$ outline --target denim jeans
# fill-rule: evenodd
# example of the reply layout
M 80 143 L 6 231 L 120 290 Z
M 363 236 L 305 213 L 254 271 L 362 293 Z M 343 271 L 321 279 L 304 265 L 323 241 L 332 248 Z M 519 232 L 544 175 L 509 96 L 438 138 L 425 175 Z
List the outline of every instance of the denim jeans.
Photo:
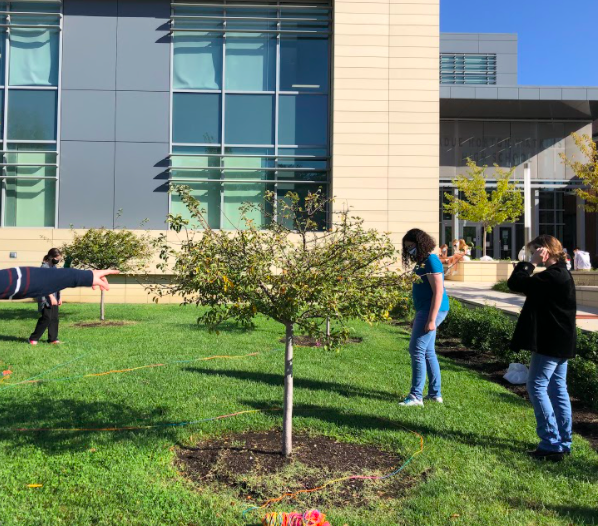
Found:
M 537 353 L 532 353 L 527 388 L 534 411 L 537 424 L 537 433 L 540 439 L 539 449 L 557 452 L 570 451 L 572 440 L 572 410 L 566 382 L 567 370 L 567 360 L 548 356 Z
M 441 397 L 441 377 L 439 364 L 436 356 L 435 349 L 436 330 L 426 333 L 425 328 L 429 315 L 429 311 L 418 311 L 415 316 L 409 348 L 411 357 L 412 371 L 412 384 L 410 394 L 421 401 L 423 394 L 427 371 L 429 383 L 428 395 L 437 397 Z M 443 322 L 449 311 L 439 311 L 435 321 L 437 328 Z

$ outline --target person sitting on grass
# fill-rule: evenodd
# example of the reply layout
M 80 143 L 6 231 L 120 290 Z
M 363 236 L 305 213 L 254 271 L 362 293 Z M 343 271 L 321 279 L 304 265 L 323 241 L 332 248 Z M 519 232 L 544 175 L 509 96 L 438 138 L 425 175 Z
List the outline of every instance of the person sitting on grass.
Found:
M 118 274 L 119 270 L 98 270 L 58 269 L 27 267 L 18 267 L 0 270 L 0 300 L 17 300 L 29 298 L 38 298 L 67 288 L 84 287 L 91 287 L 94 291 L 98 286 L 101 290 L 108 291 L 110 287 L 106 277 L 109 275 Z
M 405 406 L 423 406 L 423 394 L 426 378 L 426 371 L 428 372 L 429 388 L 426 400 L 443 404 L 441 393 L 441 376 L 439 364 L 435 352 L 436 329 L 445 319 L 449 310 L 448 297 L 444 288 L 443 267 L 437 255 L 433 253 L 435 246 L 435 240 L 425 232 L 419 229 L 411 229 L 404 235 L 402 242 L 402 263 L 407 268 L 415 264 L 414 271 L 420 279 L 412 285 L 413 302 L 416 312 L 409 346 L 412 368 L 412 383 L 410 393 L 400 405 Z
M 566 382 L 568 359 L 576 357 L 576 294 L 574 281 L 566 266 L 565 255 L 560 241 L 549 235 L 541 235 L 529 243 L 528 247 L 533 253 L 531 261 L 518 263 L 507 283 L 511 291 L 524 293 L 526 298 L 512 338 L 511 349 L 517 351 L 524 349 L 532 352 L 527 388 L 534 410 L 540 442 L 536 449 L 527 453 L 534 458 L 560 462 L 565 455 L 570 454 L 572 442 L 572 410 Z M 546 270 L 534 275 L 535 266 L 544 263 Z

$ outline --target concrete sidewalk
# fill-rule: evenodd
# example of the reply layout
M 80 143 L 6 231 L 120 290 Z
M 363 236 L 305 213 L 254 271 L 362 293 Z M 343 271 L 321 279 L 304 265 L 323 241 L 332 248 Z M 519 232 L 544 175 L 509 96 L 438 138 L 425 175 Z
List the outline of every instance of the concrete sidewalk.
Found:
M 445 285 L 448 295 L 464 302 L 479 306 L 493 306 L 509 314 L 518 315 L 523 305 L 525 298 L 519 295 L 494 291 L 491 289 L 492 284 L 488 283 L 445 281 Z M 581 306 L 577 312 L 577 326 L 586 331 L 594 332 L 598 332 L 598 308 Z

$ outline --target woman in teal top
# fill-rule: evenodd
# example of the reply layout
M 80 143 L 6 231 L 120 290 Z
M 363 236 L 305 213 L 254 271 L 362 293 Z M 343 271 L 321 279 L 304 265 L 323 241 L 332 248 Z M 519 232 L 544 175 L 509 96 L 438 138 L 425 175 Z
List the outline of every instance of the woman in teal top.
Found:
M 440 367 L 435 352 L 436 328 L 443 322 L 449 312 L 449 302 L 444 286 L 443 266 L 437 255 L 432 253 L 436 245 L 434 239 L 421 229 L 411 229 L 402 239 L 403 250 L 402 255 L 403 265 L 407 268 L 415 264 L 414 272 L 419 278 L 413 285 L 413 302 L 416 311 L 409 348 L 412 366 L 412 383 L 410 393 L 400 405 L 405 406 L 423 406 L 423 393 L 427 372 L 429 383 L 428 394 L 425 399 L 432 402 L 442 403 Z

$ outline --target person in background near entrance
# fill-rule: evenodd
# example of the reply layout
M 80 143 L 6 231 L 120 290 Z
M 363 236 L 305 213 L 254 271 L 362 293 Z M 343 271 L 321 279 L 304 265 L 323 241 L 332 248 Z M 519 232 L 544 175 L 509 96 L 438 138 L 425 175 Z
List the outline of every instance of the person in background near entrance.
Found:
M 536 449 L 527 453 L 534 458 L 560 462 L 571 451 L 572 439 L 572 418 L 571 405 L 566 382 L 568 359 L 574 358 L 576 350 L 576 294 L 573 278 L 566 268 L 565 257 L 561 243 L 551 235 L 541 235 L 529 243 L 528 247 L 533 253 L 530 262 L 522 262 L 517 265 L 508 281 L 508 286 L 512 291 L 524 293 L 526 298 L 512 338 L 511 349 L 517 351 L 523 349 L 532 351 L 527 388 L 534 410 L 540 442 Z M 544 263 L 546 271 L 534 274 L 535 266 Z
M 571 271 L 572 266 L 571 262 L 571 258 L 569 254 L 568 255 L 568 250 L 565 248 L 563 248 L 563 251 L 565 255 L 566 263 L 567 270 Z
M 575 248 L 573 252 L 574 252 L 574 270 L 591 270 L 592 266 L 591 267 L 590 254 L 587 252 L 583 251 L 579 248 Z
M 448 245 L 444 244 L 440 246 L 439 252 L 439 256 L 441 263 L 445 264 L 448 263 L 449 259 L 448 254 Z
M 459 247 L 459 241 L 458 239 L 454 239 L 452 243 L 453 252 L 453 256 L 454 255 L 460 254 Z
M 461 239 L 458 241 L 459 245 L 459 251 L 464 255 L 463 260 L 468 262 L 471 258 L 471 249 L 464 239 Z
M 59 316 L 59 308 L 62 304 L 59 291 L 43 296 L 38 299 L 38 309 L 40 316 L 34 331 L 29 338 L 30 345 L 37 345 L 46 330 L 48 331 L 48 343 L 53 344 L 61 344 L 58 338 Z M 53 247 L 43 259 L 42 268 L 54 268 L 62 261 L 62 255 L 59 249 Z
M 446 317 L 449 310 L 448 298 L 444 286 L 443 267 L 437 255 L 433 253 L 435 246 L 435 240 L 421 229 L 411 229 L 404 236 L 402 242 L 402 261 L 405 269 L 415 264 L 414 272 L 420 279 L 413 284 L 412 292 L 414 305 L 416 312 L 409 346 L 412 368 L 412 383 L 410 392 L 400 406 L 423 406 L 423 392 L 425 385 L 427 370 L 429 385 L 426 400 L 442 404 L 440 367 L 435 352 L 436 330 Z

